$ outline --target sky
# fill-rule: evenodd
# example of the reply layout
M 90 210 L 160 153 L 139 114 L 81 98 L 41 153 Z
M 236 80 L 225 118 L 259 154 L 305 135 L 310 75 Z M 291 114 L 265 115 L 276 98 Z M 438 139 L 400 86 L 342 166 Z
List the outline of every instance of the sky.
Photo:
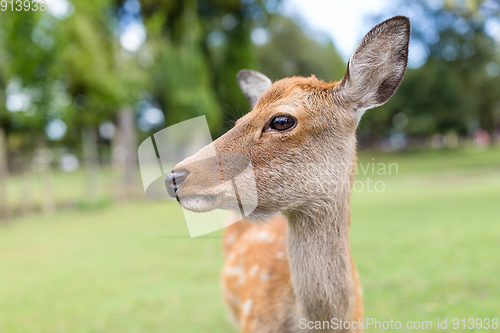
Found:
M 341 0 L 286 0 L 283 5 L 283 13 L 288 16 L 295 17 L 301 17 L 310 28 L 324 32 L 332 38 L 337 49 L 343 58 L 347 60 L 354 49 L 362 38 L 371 28 L 371 22 L 365 18 L 372 14 L 377 14 L 383 11 L 387 3 L 387 0 L 353 0 L 349 1 Z

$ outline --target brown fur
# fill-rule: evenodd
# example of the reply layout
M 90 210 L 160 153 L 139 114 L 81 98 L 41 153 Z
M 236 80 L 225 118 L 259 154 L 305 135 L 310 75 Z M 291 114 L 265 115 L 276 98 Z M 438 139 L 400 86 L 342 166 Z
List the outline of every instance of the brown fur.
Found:
M 225 229 L 223 246 L 226 259 L 222 273 L 222 284 L 223 296 L 233 317 L 239 325 L 242 332 L 287 332 L 297 327 L 298 323 L 291 315 L 295 298 L 290 279 L 290 270 L 286 242 L 287 218 L 281 215 L 271 217 L 268 224 L 262 225 L 251 224 L 244 220 L 238 222 Z M 355 283 L 356 296 L 351 321 L 363 320 L 363 307 L 361 287 L 357 271 L 353 269 L 352 278 Z M 227 274 L 228 267 L 242 267 L 246 278 L 241 282 L 240 276 Z M 253 301 L 252 307 L 254 311 L 249 314 L 243 314 L 242 305 L 249 299 Z M 263 281 L 260 275 L 269 273 L 269 280 Z M 259 236 L 266 232 L 270 237 L 266 240 Z M 351 256 L 351 265 L 355 266 Z M 258 264 L 258 269 L 253 268 Z
M 220 157 L 226 153 L 245 155 L 250 159 L 254 172 L 258 203 L 256 208 L 246 219 L 228 227 L 225 232 L 224 249 L 226 258 L 222 276 L 222 287 L 225 299 L 234 318 L 243 333 L 286 333 L 305 332 L 299 328 L 299 320 L 316 321 L 329 321 L 334 318 L 352 322 L 363 318 L 363 307 L 359 279 L 351 254 L 349 240 L 350 212 L 350 199 L 356 160 L 356 140 L 355 131 L 361 116 L 367 109 L 383 104 L 394 92 L 401 81 L 406 66 L 409 32 L 409 20 L 403 17 L 396 17 L 379 24 L 364 38 L 349 61 L 348 70 L 342 81 L 329 83 L 310 77 L 284 78 L 266 88 L 267 79 L 261 74 L 246 70 L 239 75 L 240 85 L 255 104 L 251 112 L 239 119 L 234 128 L 216 140 L 212 147 Z M 207 156 L 208 147 L 175 166 L 174 172 L 187 175 L 176 191 L 180 204 L 185 208 L 197 211 L 207 211 L 224 207 L 236 194 L 226 181 L 214 187 L 204 185 L 207 179 L 227 176 L 219 158 L 219 168 L 212 165 L 204 166 L 197 163 Z M 269 130 L 271 121 L 277 115 L 286 115 L 296 118 L 296 125 L 285 131 Z M 344 330 L 328 329 L 323 332 L 339 332 Z M 361 332 L 351 328 L 345 332 Z

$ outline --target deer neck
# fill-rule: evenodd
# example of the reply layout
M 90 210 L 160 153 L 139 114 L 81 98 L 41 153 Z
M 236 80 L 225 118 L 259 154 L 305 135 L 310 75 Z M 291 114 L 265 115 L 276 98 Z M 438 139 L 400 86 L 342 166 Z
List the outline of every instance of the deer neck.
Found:
M 296 298 L 298 315 L 311 321 L 336 319 L 349 320 L 353 311 L 355 290 L 353 278 L 353 270 L 349 242 L 350 206 L 350 198 L 353 172 L 352 168 L 355 158 L 355 154 L 351 158 L 352 163 L 344 163 L 346 169 L 341 172 L 344 176 L 332 186 L 336 186 L 335 195 L 315 206 L 322 209 L 305 209 L 288 215 L 287 247 L 288 247 L 292 284 Z

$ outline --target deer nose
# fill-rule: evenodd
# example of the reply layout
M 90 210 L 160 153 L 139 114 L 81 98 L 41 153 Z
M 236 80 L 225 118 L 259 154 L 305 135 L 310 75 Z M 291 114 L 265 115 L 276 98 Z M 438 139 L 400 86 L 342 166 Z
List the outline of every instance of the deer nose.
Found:
M 168 174 L 165 180 L 165 183 L 168 194 L 173 198 L 174 196 L 178 201 L 179 199 L 177 193 L 180 187 L 189 174 L 188 170 L 182 169 L 178 169 L 180 170 L 174 170 Z

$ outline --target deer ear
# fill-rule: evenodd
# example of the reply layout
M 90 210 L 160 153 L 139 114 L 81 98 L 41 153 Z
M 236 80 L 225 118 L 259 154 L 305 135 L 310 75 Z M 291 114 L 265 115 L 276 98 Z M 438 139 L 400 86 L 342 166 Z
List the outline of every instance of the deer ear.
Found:
M 241 70 L 237 75 L 237 80 L 240 88 L 250 103 L 253 109 L 260 95 L 272 85 L 272 81 L 268 77 L 261 73 L 253 70 Z
M 339 85 L 339 88 L 347 99 L 353 103 L 358 120 L 366 110 L 382 105 L 393 95 L 401 82 L 406 69 L 408 56 L 408 47 L 410 35 L 410 22 L 408 18 L 403 16 L 396 16 L 381 23 L 373 28 L 362 40 L 350 58 L 345 76 Z

